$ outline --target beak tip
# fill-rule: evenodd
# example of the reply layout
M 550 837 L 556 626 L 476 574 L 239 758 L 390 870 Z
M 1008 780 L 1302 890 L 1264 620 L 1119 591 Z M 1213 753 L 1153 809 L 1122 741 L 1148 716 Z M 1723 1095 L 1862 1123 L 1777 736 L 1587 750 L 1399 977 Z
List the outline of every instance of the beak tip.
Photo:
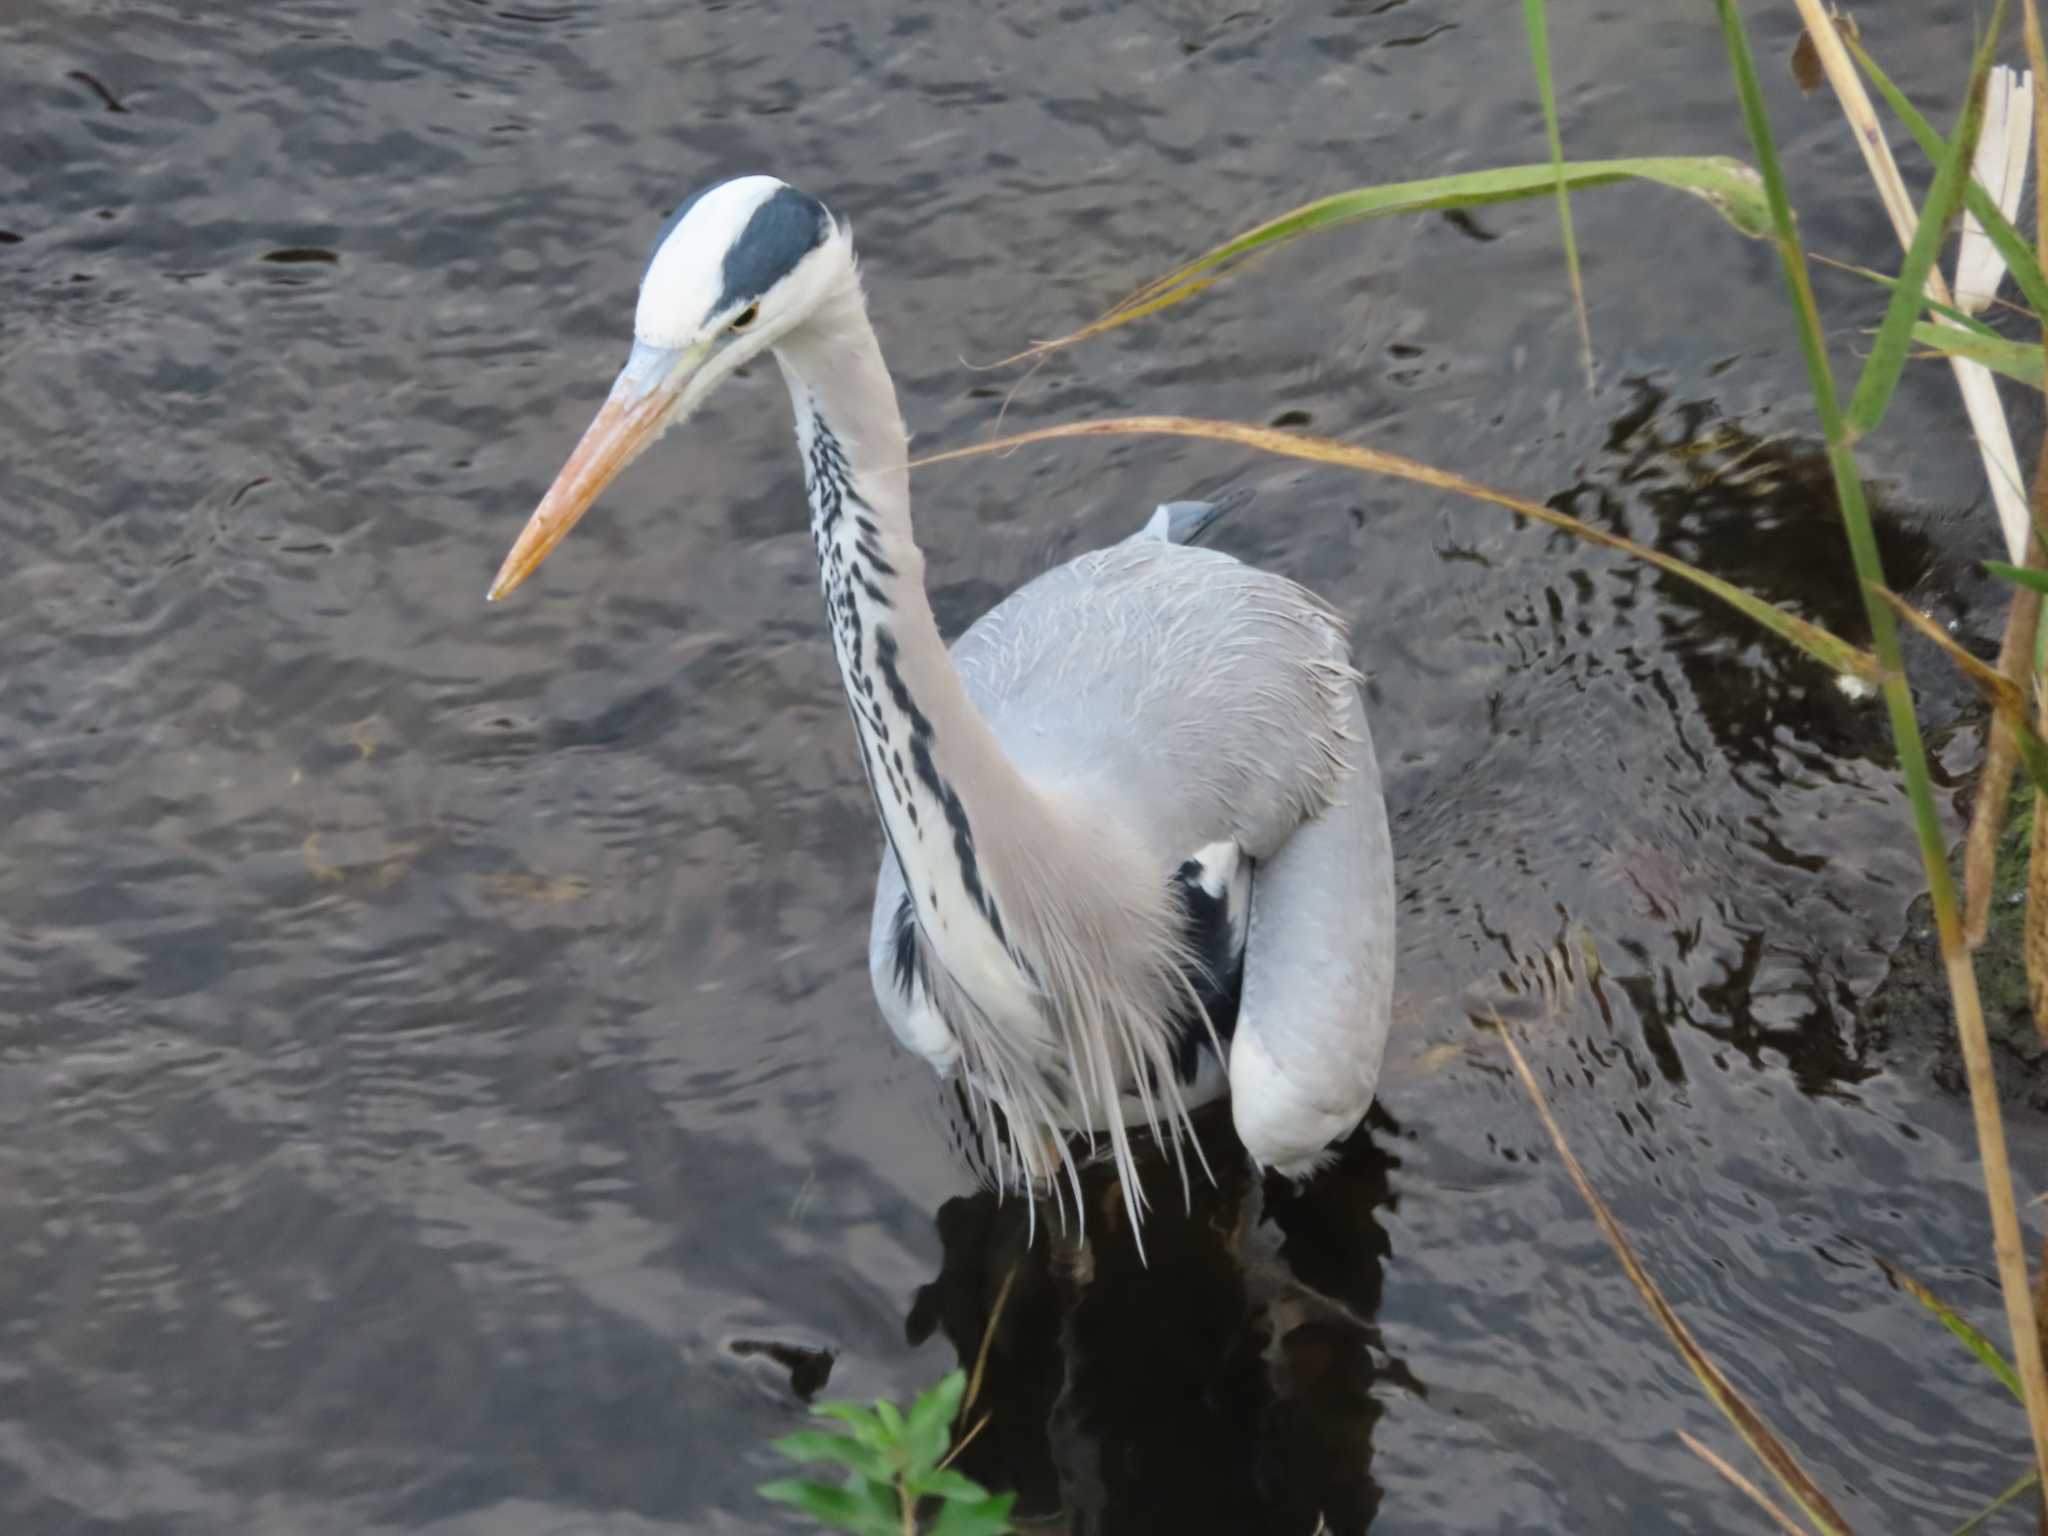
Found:
M 659 383 L 659 387 L 627 392 L 624 374 L 528 520 L 498 570 L 486 594 L 487 604 L 500 600 L 522 585 L 581 517 L 619 470 L 659 435 L 680 383 Z
M 486 603 L 496 603 L 505 597 L 524 580 L 530 569 L 511 569 L 513 562 L 508 560 L 505 567 L 500 569 L 494 577 L 485 597 Z

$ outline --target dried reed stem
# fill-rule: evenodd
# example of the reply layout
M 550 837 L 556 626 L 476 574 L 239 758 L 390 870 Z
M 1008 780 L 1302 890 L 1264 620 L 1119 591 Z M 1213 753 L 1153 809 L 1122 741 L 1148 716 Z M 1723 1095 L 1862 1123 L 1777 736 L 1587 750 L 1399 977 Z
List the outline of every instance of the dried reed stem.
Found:
M 1869 96 L 1820 0 L 1793 0 L 1861 152 L 1903 250 L 1911 246 L 1918 219 Z M 2008 425 L 1990 371 L 1974 361 L 1951 355 L 1949 359 L 1965 404 L 2013 561 L 2024 559 L 2028 524 L 2024 487 Z M 1953 298 L 1937 267 L 1930 269 L 1925 287 L 1929 299 L 1953 308 Z M 1937 313 L 1929 317 L 1935 325 L 1953 326 L 1954 322 Z M 2036 89 L 2037 115 L 2040 109 L 2041 89 Z

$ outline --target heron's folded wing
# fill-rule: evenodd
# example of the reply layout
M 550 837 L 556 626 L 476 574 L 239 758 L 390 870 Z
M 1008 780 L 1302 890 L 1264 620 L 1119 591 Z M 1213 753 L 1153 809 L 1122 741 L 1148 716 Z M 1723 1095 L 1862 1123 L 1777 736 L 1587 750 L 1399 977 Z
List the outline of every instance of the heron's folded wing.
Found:
M 1351 704 L 1349 763 L 1332 803 L 1260 863 L 1254 876 L 1241 1005 L 1230 1061 L 1233 1113 L 1240 1139 L 1258 1162 L 1290 1174 L 1308 1172 L 1365 1116 L 1376 1088 L 1389 1025 L 1394 964 L 1394 892 L 1391 849 L 1380 780 L 1362 705 L 1354 694 Z

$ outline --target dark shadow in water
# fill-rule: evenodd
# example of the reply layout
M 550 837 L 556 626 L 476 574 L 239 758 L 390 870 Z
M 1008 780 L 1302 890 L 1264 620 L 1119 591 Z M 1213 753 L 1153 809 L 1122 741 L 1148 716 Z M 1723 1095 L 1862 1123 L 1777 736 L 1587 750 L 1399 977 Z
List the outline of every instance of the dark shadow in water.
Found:
M 936 1217 L 945 1255 L 939 1275 L 919 1291 L 906 1322 L 912 1345 L 942 1331 L 970 1373 L 987 1337 L 986 1374 L 969 1422 L 988 1416 L 959 1465 L 991 1488 L 1016 1490 L 1020 1518 L 1065 1517 L 1069 1531 L 1282 1532 L 1363 1532 L 1381 1499 L 1371 1468 L 1377 1380 L 1409 1381 L 1404 1367 L 1386 1358 L 1375 1323 L 1388 1244 L 1376 1213 L 1390 1202 L 1389 1171 L 1398 1164 L 1362 1131 L 1334 1165 L 1304 1187 L 1252 1176 L 1222 1114 L 1202 1122 L 1203 1143 L 1218 1182 L 1196 1182 L 1190 1210 L 1156 1156 L 1145 1172 L 1156 1202 L 1145 1223 L 1146 1262 L 1141 1262 L 1124 1221 L 1113 1166 L 1083 1170 L 1090 1225 L 1085 1244 L 1048 1227 L 1043 1209 L 1034 1241 L 1026 1204 L 984 1192 L 946 1202 Z M 1376 1109 L 1371 1126 L 1384 1134 L 1392 1124 Z M 1013 1274 L 992 1331 L 989 1319 Z
M 1641 565 L 1613 566 L 1599 626 L 1578 648 L 1609 647 L 1641 692 L 1670 712 L 1673 752 L 1658 772 L 1711 782 L 1724 769 L 1753 806 L 1701 794 L 1691 809 L 1674 808 L 1680 836 L 1638 833 L 1608 874 L 1635 888 L 1643 915 L 1668 928 L 1664 949 L 1631 934 L 1610 934 L 1586 999 L 1612 1024 L 1610 1004 L 1624 1000 L 1642 1035 L 1647 1069 L 1676 1084 L 1683 1076 L 1676 1040 L 1692 1031 L 1739 1051 L 1755 1065 L 1781 1060 L 1807 1095 L 1850 1093 L 1885 1067 L 1884 1040 L 1868 1028 L 1840 958 L 1869 903 L 1842 883 L 1842 848 L 1828 837 L 1823 810 L 1799 810 L 1802 795 L 1863 796 L 1892 776 L 1895 753 L 1883 708 L 1700 587 Z M 1771 433 L 1706 399 L 1679 400 L 1648 380 L 1634 380 L 1633 396 L 1554 507 L 1659 548 L 1867 648 L 1871 637 L 1824 450 L 1811 435 Z M 1886 581 L 1982 655 L 1993 654 L 2005 599 L 1977 562 L 1998 552 L 1995 521 L 1982 506 L 1960 517 L 1904 502 L 1885 484 L 1865 484 Z M 1909 634 L 1906 660 L 1938 777 L 1946 734 L 1981 729 L 1982 706 L 1955 667 Z M 1554 949 L 1569 973 L 1575 944 L 1562 930 Z M 1724 862 L 1695 863 L 1695 850 L 1710 847 Z M 1687 895 L 1705 887 L 1721 891 L 1704 905 Z M 1704 724 L 1712 744 L 1696 742 L 1692 722 Z M 1630 635 L 1631 613 L 1655 615 Z M 1745 858 L 1755 874 L 1729 881 Z M 1684 971 L 1696 951 L 1707 964 Z
M 1706 400 L 1678 401 L 1648 381 L 1638 381 L 1635 401 L 1617 420 L 1579 484 L 1551 499 L 1551 505 L 1602 526 L 1631 534 L 1863 646 L 1870 644 L 1864 604 L 1850 561 L 1824 449 L 1809 436 L 1764 436 Z M 1892 750 L 1881 712 L 1860 708 L 1801 653 L 1764 635 L 1749 618 L 1690 583 L 1643 568 L 1641 575 L 1658 593 L 1667 654 L 1678 659 L 1717 744 L 1739 768 L 1762 769 L 1769 783 L 1781 773 L 1779 754 L 1787 738 L 1799 740 L 1807 763 L 1847 757 L 1890 762 Z M 1954 592 L 1956 571 L 1941 569 L 1936 543 L 1913 517 L 1887 504 L 1882 486 L 1868 486 L 1882 564 L 1893 587 L 1909 594 L 1930 584 Z

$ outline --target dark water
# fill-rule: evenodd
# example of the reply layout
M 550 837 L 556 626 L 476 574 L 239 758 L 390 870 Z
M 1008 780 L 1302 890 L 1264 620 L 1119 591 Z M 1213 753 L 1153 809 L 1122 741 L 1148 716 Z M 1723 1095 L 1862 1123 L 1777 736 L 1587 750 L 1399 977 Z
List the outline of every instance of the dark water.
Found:
M 1517 8 L 1503 3 L 787 4 L 21 4 L 0 18 L 0 807 L 0 1509 L 13 1532 L 708 1532 L 780 1528 L 751 1492 L 803 1408 L 761 1341 L 834 1350 L 831 1394 L 909 1393 L 972 1348 L 1023 1234 L 954 1173 L 926 1080 L 873 1019 L 862 954 L 876 841 L 820 622 L 784 401 L 758 370 L 624 483 L 515 604 L 481 604 L 496 561 L 623 356 L 639 262 L 664 210 L 709 178 L 772 168 L 855 222 L 879 326 L 923 446 L 987 432 L 1017 375 L 965 368 L 1067 327 L 1221 233 L 1338 186 L 1533 157 L 1539 140 Z M 1699 1336 L 1801 1448 L 1860 1528 L 1950 1524 L 2024 1463 L 2018 1414 L 1865 1256 L 1892 1255 L 2002 1334 L 1965 1107 L 1893 1063 L 1862 1017 L 1919 880 L 1880 718 L 1807 665 L 1661 577 L 1478 507 L 1183 443 L 1119 443 L 929 470 L 917 486 L 937 604 L 955 626 L 1047 563 L 1124 533 L 1156 500 L 1238 482 L 1261 493 L 1220 542 L 1309 581 L 1356 621 L 1402 864 L 1401 1012 L 1373 1131 L 1306 1194 L 1226 1186 L 1162 1225 L 1151 1273 L 1111 1241 L 1081 1259 L 1040 1237 L 993 1346 L 998 1413 L 975 1470 L 1100 1529 L 1443 1532 L 1756 1529 L 1675 1432 L 1732 1440 L 1646 1321 L 1468 1006 L 1508 998 L 1578 1149 Z M 1267 263 L 1191 308 L 1060 357 L 1017 391 L 1010 426 L 1137 409 L 1302 422 L 1564 504 L 1857 631 L 1770 255 L 1675 195 L 1617 189 L 1578 202 L 1602 384 L 1582 384 L 1550 211 L 1532 204 L 1354 231 Z M 1743 150 L 1706 10 L 1559 3 L 1551 14 L 1574 154 Z M 1916 372 L 1872 451 L 1894 579 L 1977 639 L 1994 620 L 1970 559 L 1993 548 L 1950 382 Z M 1831 255 L 1882 263 L 1892 244 L 1830 103 L 1791 88 L 1789 7 L 1754 7 L 1809 238 Z M 1861 7 L 1864 37 L 1945 116 L 1975 12 L 1921 1 Z M 1975 759 L 1964 699 L 1934 670 L 1924 699 L 1953 789 Z M 1872 289 L 1822 279 L 1844 358 L 1877 313 Z M 2017 1122 L 2013 1149 L 2029 1191 L 2041 1182 L 2048 1134 Z

